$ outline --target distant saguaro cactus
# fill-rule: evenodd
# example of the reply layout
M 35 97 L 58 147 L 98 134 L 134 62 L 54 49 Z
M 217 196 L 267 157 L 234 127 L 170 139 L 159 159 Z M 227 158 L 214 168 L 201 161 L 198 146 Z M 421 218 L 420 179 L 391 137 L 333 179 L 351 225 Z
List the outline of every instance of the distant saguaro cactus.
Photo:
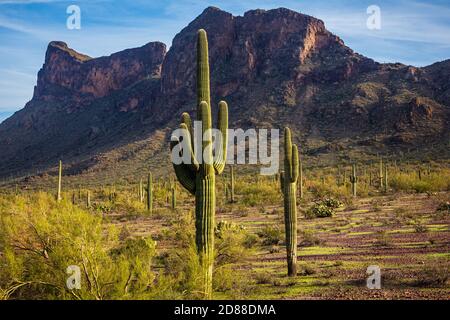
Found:
M 299 189 L 299 195 L 300 199 L 303 199 L 304 195 L 303 186 L 303 167 L 302 162 L 300 159 L 299 166 L 299 177 L 298 181 Z
M 232 203 L 236 202 L 235 201 L 235 180 L 234 167 L 232 166 L 230 166 L 230 201 Z
M 379 175 L 380 186 L 381 190 L 383 187 L 383 161 L 381 157 L 380 160 Z
M 176 193 L 176 188 L 174 183 L 171 187 L 171 207 L 172 209 L 176 209 L 177 202 Z
M 152 172 L 148 173 L 147 186 L 147 211 L 150 213 L 152 213 L 153 205 L 153 189 L 152 176 Z
M 202 122 L 202 134 L 203 140 L 200 150 L 194 150 L 192 135 L 192 123 L 189 114 L 183 113 L 180 127 L 183 132 L 184 149 L 173 149 L 182 144 L 176 136 L 171 136 L 171 151 L 180 153 L 189 152 L 191 161 L 187 164 L 183 163 L 177 164 L 172 161 L 175 172 L 179 181 L 191 194 L 195 195 L 196 241 L 197 250 L 202 268 L 202 283 L 204 298 L 208 299 L 212 298 L 212 280 L 214 256 L 214 238 L 216 197 L 215 190 L 215 176 L 222 173 L 224 169 L 227 152 L 228 107 L 225 101 L 219 102 L 218 125 L 222 140 L 222 147 L 217 149 L 214 159 L 212 151 L 212 127 L 210 93 L 208 46 L 206 30 L 200 29 L 197 36 L 197 120 Z
M 284 130 L 284 146 L 285 150 L 284 167 L 284 171 L 280 176 L 281 188 L 284 198 L 284 207 L 285 225 L 286 241 L 288 276 L 296 276 L 297 272 L 297 213 L 296 190 L 297 182 L 299 175 L 299 159 L 297 146 L 292 144 L 290 129 L 286 127 Z
M 61 188 L 62 190 L 62 162 L 60 159 L 59 163 L 58 178 L 58 182 L 57 197 L 56 197 L 58 202 L 60 202 L 62 199 Z
M 384 192 L 387 193 L 388 189 L 388 166 L 386 162 L 384 169 Z
M 89 208 L 91 207 L 91 195 L 89 189 L 86 194 L 86 207 Z
M 350 176 L 350 180 L 352 188 L 352 194 L 355 198 L 357 195 L 357 182 L 358 180 L 356 172 L 356 164 L 353 164 L 352 167 L 352 175 Z

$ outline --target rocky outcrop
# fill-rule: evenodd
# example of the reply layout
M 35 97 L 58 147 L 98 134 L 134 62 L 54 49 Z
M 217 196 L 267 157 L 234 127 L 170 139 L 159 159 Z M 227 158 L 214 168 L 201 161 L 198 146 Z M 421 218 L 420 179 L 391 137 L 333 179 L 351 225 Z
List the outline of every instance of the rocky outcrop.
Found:
M 139 48 L 125 50 L 106 57 L 102 57 L 94 59 L 70 49 L 65 42 L 54 41 L 48 45 L 45 62 L 38 74 L 38 79 L 34 94 L 33 99 L 50 100 L 57 98 L 75 97 L 89 99 L 104 97 L 114 91 L 122 89 L 141 80 L 151 77 L 160 77 L 162 63 L 166 53 L 166 48 L 164 44 L 159 42 L 151 42 Z

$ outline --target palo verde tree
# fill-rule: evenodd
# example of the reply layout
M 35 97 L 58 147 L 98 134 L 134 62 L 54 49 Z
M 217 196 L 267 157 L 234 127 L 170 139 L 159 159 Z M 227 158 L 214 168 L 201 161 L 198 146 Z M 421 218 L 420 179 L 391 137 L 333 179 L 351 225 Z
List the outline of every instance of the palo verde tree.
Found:
M 195 196 L 195 207 L 196 245 L 202 269 L 202 287 L 204 298 L 208 299 L 212 298 L 212 280 L 214 256 L 214 237 L 216 197 L 215 190 L 215 176 L 222 173 L 225 167 L 227 151 L 228 107 L 225 101 L 219 102 L 218 121 L 218 128 L 221 134 L 221 145 L 217 147 L 217 139 L 215 139 L 215 156 L 213 156 L 211 104 L 210 97 L 210 82 L 207 33 L 202 28 L 197 35 L 197 120 L 202 122 L 202 142 L 198 149 L 194 148 L 193 131 L 192 121 L 188 113 L 183 113 L 180 128 L 180 138 L 172 134 L 171 143 L 172 161 L 176 176 L 182 186 Z M 181 164 L 173 160 L 176 154 L 183 157 Z M 189 159 L 187 164 L 183 159 Z

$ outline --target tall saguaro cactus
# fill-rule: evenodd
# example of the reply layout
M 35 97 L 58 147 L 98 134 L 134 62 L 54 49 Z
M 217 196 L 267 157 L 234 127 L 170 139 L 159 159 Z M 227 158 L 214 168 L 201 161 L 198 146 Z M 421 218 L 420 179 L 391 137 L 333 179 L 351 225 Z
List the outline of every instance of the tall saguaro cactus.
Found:
M 352 175 L 350 176 L 350 180 L 352 188 L 352 194 L 355 198 L 357 195 L 357 182 L 358 180 L 356 172 L 356 164 L 353 164 L 352 167 Z
M 206 30 L 200 29 L 197 36 L 197 120 L 202 122 L 202 141 L 201 148 L 194 150 L 192 122 L 189 114 L 183 113 L 180 127 L 183 133 L 184 148 L 178 149 L 180 154 L 188 152 L 191 159 L 190 163 L 184 163 L 177 164 L 173 161 L 174 170 L 179 181 L 191 194 L 195 195 L 196 241 L 197 250 L 202 268 L 202 285 L 204 297 L 209 300 L 212 296 L 212 279 L 214 256 L 214 237 L 216 197 L 215 190 L 215 176 L 222 173 L 224 169 L 227 151 L 228 109 L 227 103 L 223 101 L 219 102 L 218 121 L 218 128 L 221 133 L 222 139 L 222 147 L 216 149 L 214 159 L 212 151 L 212 127 L 210 93 L 208 46 Z M 174 153 L 174 148 L 181 145 L 177 137 L 171 136 L 171 149 Z M 187 144 L 188 150 L 185 149 Z
M 62 199 L 61 191 L 62 187 L 62 162 L 60 159 L 59 163 L 58 180 L 57 198 L 57 200 L 59 203 Z
M 290 129 L 286 127 L 284 130 L 284 142 L 285 146 L 284 171 L 280 177 L 281 183 L 281 187 L 284 198 L 285 231 L 286 235 L 287 264 L 288 268 L 288 276 L 296 276 L 297 272 L 297 211 L 296 190 L 297 182 L 299 175 L 299 163 L 298 150 L 297 146 L 292 144 Z

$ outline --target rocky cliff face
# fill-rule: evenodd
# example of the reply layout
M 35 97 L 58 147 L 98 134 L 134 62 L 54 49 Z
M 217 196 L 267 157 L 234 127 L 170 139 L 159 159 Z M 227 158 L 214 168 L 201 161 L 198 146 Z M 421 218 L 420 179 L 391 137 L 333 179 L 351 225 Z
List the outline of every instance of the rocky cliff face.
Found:
M 279 127 L 290 125 L 302 142 L 302 149 L 308 153 L 309 141 L 350 146 L 375 146 L 379 152 L 392 147 L 394 152 L 400 148 L 423 144 L 430 145 L 448 140 L 450 112 L 450 63 L 446 61 L 426 68 L 418 68 L 396 64 L 379 64 L 354 52 L 338 37 L 329 32 L 322 21 L 287 9 L 253 10 L 236 17 L 217 8 L 209 7 L 176 36 L 168 53 L 162 43 L 152 42 L 140 48 L 125 50 L 107 57 L 92 58 L 72 50 L 64 42 L 50 42 L 44 64 L 38 75 L 38 80 L 33 99 L 20 111 L 0 125 L 0 151 L 3 160 L 0 164 L 0 175 L 39 168 L 44 169 L 61 158 L 76 162 L 90 163 L 89 159 L 99 159 L 98 154 L 112 150 L 126 150 L 125 145 L 150 137 L 164 138 L 161 132 L 175 127 L 182 112 L 195 110 L 196 31 L 200 28 L 206 29 L 209 39 L 213 102 L 225 99 L 229 102 L 231 127 Z M 150 145 L 166 145 L 160 141 L 152 141 Z M 315 153 L 311 145 L 311 154 Z
M 38 79 L 34 94 L 33 99 L 48 101 L 67 98 L 92 99 L 103 97 L 108 95 L 115 91 L 123 89 L 146 78 L 160 78 L 162 63 L 166 53 L 166 48 L 164 44 L 159 42 L 151 42 L 140 48 L 125 50 L 107 57 L 103 57 L 94 59 L 70 49 L 65 42 L 54 41 L 48 45 L 44 64 L 38 75 Z

